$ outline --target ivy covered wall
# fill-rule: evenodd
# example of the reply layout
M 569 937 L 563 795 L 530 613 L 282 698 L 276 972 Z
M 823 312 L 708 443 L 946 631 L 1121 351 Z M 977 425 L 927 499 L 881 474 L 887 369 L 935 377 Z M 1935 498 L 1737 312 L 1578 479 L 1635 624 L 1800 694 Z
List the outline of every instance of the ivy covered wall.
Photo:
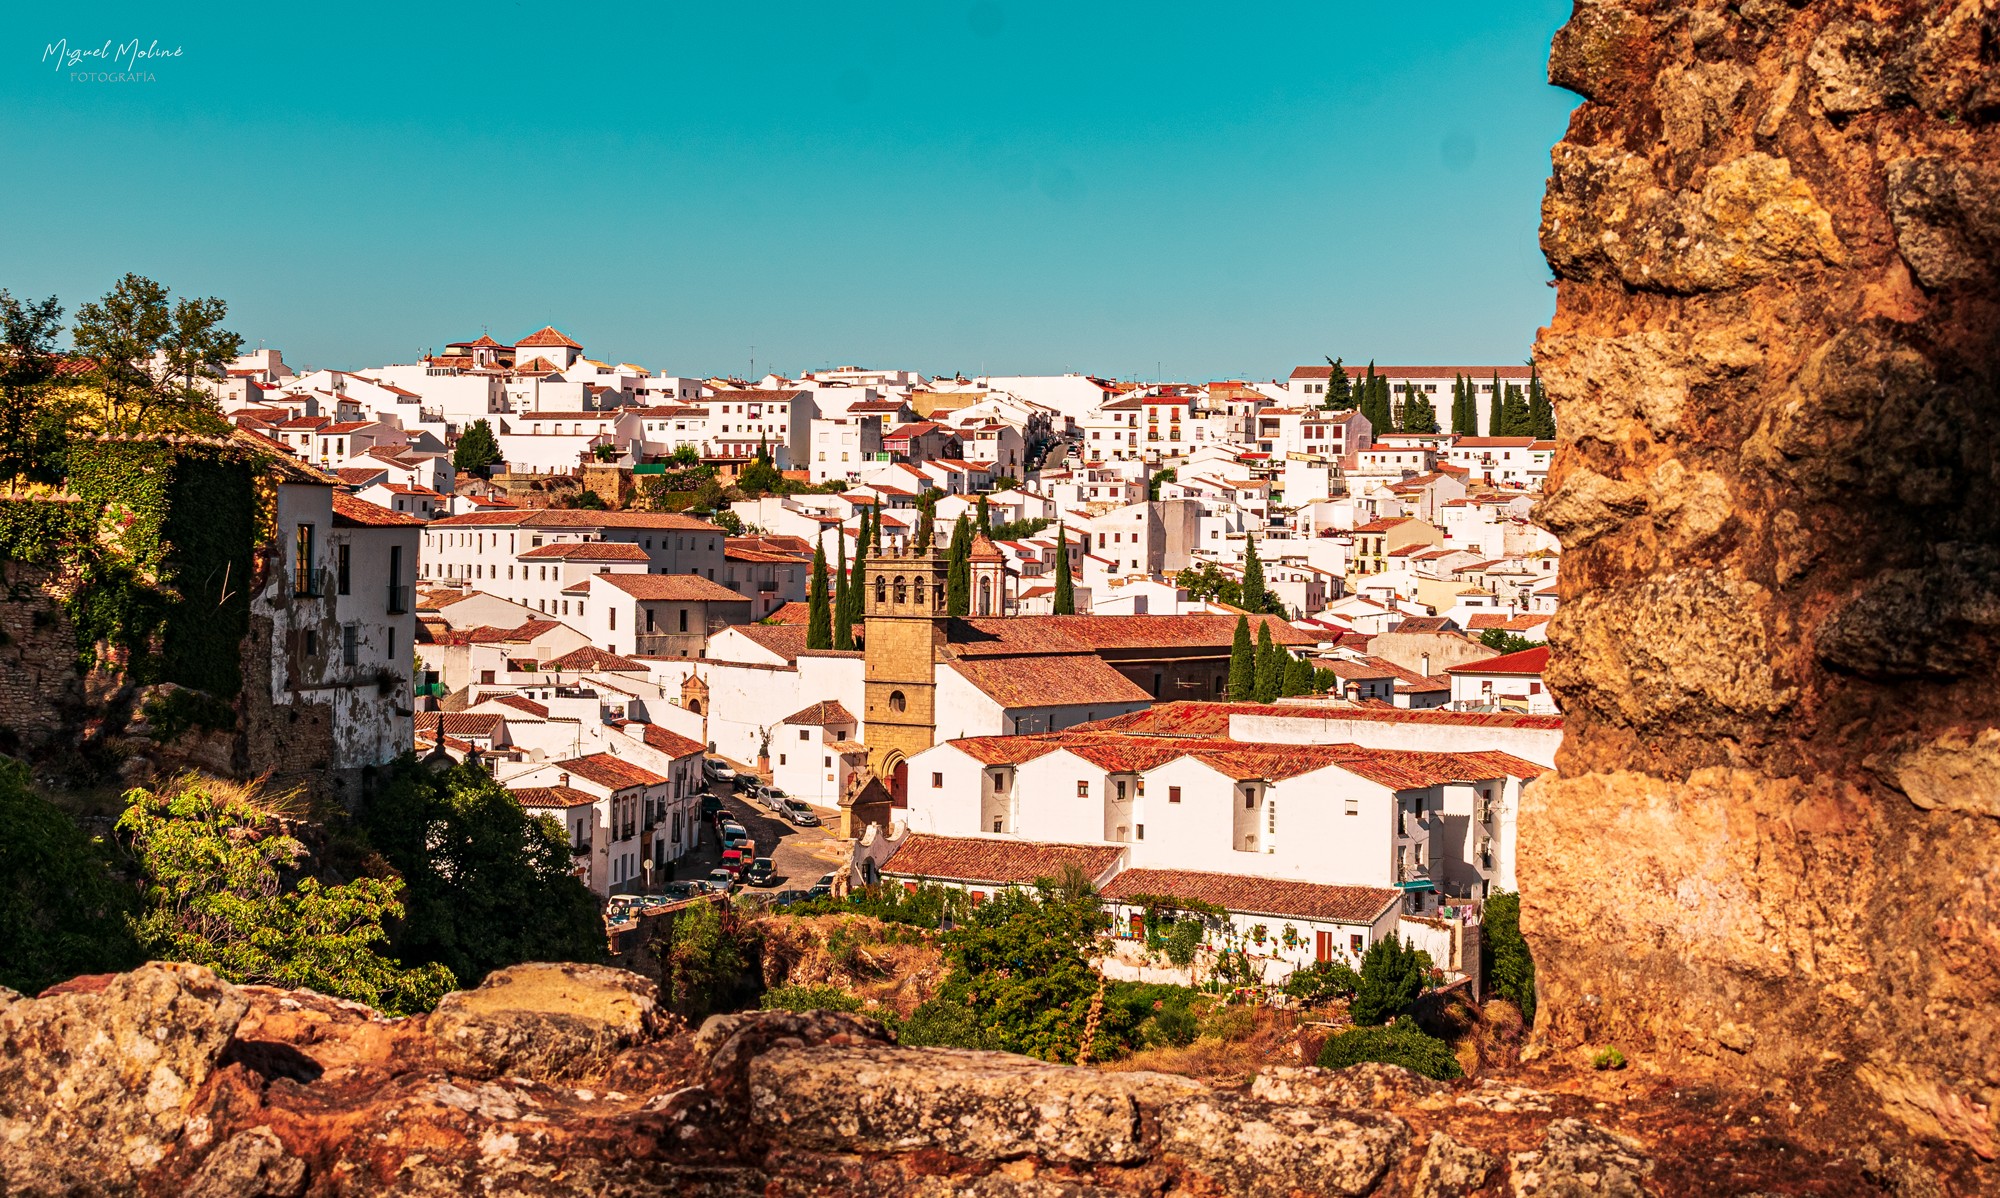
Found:
M 0 499 L 0 556 L 50 571 L 49 589 L 75 626 L 78 668 L 118 663 L 137 685 L 168 681 L 232 700 L 242 687 L 240 648 L 249 630 L 249 605 L 259 524 L 257 483 L 262 467 L 253 453 L 231 443 L 179 438 L 168 440 L 101 440 L 76 442 L 69 456 L 71 498 Z

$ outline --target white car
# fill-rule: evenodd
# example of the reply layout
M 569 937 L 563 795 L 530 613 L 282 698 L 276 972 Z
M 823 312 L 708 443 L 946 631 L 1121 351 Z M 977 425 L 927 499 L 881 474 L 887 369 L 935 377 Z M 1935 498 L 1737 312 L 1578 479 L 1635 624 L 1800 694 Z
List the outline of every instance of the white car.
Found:
M 705 759 L 704 770 L 706 777 L 712 782 L 733 782 L 737 775 L 733 768 L 721 761 L 714 759 Z

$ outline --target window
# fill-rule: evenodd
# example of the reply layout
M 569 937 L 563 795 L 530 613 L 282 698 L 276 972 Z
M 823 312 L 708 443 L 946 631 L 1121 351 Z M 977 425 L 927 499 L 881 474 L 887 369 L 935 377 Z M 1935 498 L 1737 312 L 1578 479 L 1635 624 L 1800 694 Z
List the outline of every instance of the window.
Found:
M 785 754 L 780 754 L 779 759 L 779 765 L 786 765 L 787 755 Z
M 309 596 L 315 594 L 313 573 L 314 551 L 314 524 L 302 523 L 297 526 L 295 537 L 295 554 L 294 558 L 295 584 L 294 590 L 296 595 Z
M 351 593 L 350 551 L 352 547 L 346 543 L 336 545 L 336 578 L 337 594 L 345 596 Z
M 1364 937 L 1360 934 L 1351 934 L 1349 940 L 1350 952 L 1356 956 L 1361 956 L 1364 952 Z
M 1140 841 L 1144 839 L 1144 824 L 1135 824 L 1135 831 L 1136 839 Z
M 1179 804 L 1182 800 L 1182 788 L 1179 786 L 1169 786 L 1168 800 L 1170 804 Z
M 397 651 L 397 629 L 392 625 L 387 630 L 387 657 L 391 660 L 395 659 Z
M 678 628 L 679 632 L 686 633 L 688 630 L 688 613 L 687 609 L 683 608 L 678 610 Z
M 931 776 L 931 784 L 933 788 L 941 788 L 943 784 L 943 776 L 941 772 L 933 772 Z
M 343 665 L 352 666 L 358 664 L 358 626 L 351 624 L 341 626 L 341 653 Z
M 319 657 L 318 635 L 316 630 L 310 628 L 303 630 L 302 645 L 304 655 L 308 657 Z M 492 681 L 489 677 L 486 681 Z
M 607 611 L 608 629 L 616 630 L 616 610 L 614 608 Z
M 1253 788 L 1245 787 L 1242 792 L 1243 796 L 1245 809 L 1254 809 L 1255 805 L 1255 794 Z
M 906 698 L 902 691 L 892 691 L 888 697 L 888 706 L 892 712 L 901 713 L 906 710 Z
M 1077 793 L 1078 797 L 1089 797 L 1089 784 L 1087 780 L 1077 780 Z
M 1122 801 L 1126 798 L 1127 790 L 1127 783 L 1121 780 L 1115 783 L 1116 793 L 1117 800 Z
M 1275 834 L 1275 800 L 1271 800 L 1267 805 L 1267 833 Z
M 997 834 L 1003 833 L 1003 818 L 996 816 L 992 822 L 992 831 Z

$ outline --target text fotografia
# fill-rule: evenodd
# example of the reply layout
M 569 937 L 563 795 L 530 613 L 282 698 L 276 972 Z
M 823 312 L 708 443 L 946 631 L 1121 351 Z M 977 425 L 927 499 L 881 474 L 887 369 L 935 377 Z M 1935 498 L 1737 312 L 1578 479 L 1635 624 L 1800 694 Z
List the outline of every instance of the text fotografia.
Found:
M 44 46 L 42 61 L 53 65 L 58 72 L 68 70 L 72 81 L 91 82 L 153 82 L 156 76 L 140 67 L 162 59 L 178 59 L 184 55 L 181 46 L 162 47 L 157 38 L 145 43 L 138 39 L 126 41 L 107 40 L 95 46 L 73 46 L 64 38 Z

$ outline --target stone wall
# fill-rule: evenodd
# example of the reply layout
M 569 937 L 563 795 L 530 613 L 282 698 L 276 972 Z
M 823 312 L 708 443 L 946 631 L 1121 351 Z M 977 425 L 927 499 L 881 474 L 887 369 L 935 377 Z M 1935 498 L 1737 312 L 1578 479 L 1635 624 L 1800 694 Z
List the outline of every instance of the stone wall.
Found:
M 1582 0 L 1552 48 L 1550 80 L 1584 97 L 1553 157 L 1541 241 L 1558 281 L 1558 312 L 1535 352 L 1558 408 L 1561 444 L 1538 516 L 1565 544 L 1551 678 L 1568 718 L 1559 778 L 1531 788 L 1521 818 L 1522 923 L 1540 967 L 1543 1048 L 1559 1053 L 1612 1043 L 1673 1068 L 1710 1066 L 1793 1101 L 1830 1138 L 1886 1116 L 1918 1135 L 2000 1154 L 2000 569 L 2000 292 L 2000 7 L 1992 0 L 1640 3 Z

